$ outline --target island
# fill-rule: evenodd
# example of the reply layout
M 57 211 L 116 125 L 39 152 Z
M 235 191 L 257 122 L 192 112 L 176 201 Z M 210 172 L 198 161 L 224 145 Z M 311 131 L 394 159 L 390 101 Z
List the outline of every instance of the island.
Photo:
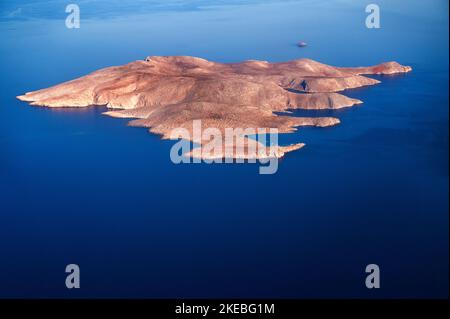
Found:
M 206 141 L 193 132 L 196 121 L 201 121 L 202 129 L 213 128 L 224 134 L 227 128 L 260 128 L 273 129 L 280 133 L 290 133 L 303 126 L 327 127 L 340 123 L 339 119 L 334 117 L 302 117 L 294 116 L 291 111 L 297 109 L 339 109 L 362 103 L 363 102 L 336 92 L 377 84 L 378 80 L 363 75 L 374 74 L 397 74 L 411 71 L 411 67 L 401 65 L 395 61 L 368 67 L 335 67 L 309 59 L 302 59 L 285 62 L 273 63 L 257 60 L 249 60 L 238 63 L 216 63 L 198 57 L 182 56 L 150 56 L 145 59 L 118 66 L 104 68 L 82 77 L 47 88 L 24 94 L 16 98 L 34 105 L 54 108 L 70 107 L 107 106 L 108 110 L 105 114 L 113 117 L 130 118 L 129 125 L 144 127 L 166 139 L 184 138 L 201 145 Z M 285 146 L 276 145 L 276 151 L 269 154 L 263 151 L 255 154 L 246 152 L 246 147 L 232 147 L 232 158 L 248 158 L 282 157 L 285 153 L 301 148 L 304 143 Z M 206 152 L 193 150 L 187 155 L 202 158 L 210 158 L 225 157 L 227 141 L 223 141 L 223 152 Z M 264 150 L 265 146 L 246 135 L 242 135 L 246 146 L 256 143 Z M 172 133 L 179 128 L 183 128 L 192 134 L 187 137 L 176 136 Z

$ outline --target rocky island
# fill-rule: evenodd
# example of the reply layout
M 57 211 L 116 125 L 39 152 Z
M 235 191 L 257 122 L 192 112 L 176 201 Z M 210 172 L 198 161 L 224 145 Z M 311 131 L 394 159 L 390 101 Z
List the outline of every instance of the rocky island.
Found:
M 223 132 L 227 128 L 275 128 L 281 133 L 293 132 L 299 126 L 313 126 L 324 127 L 339 124 L 339 119 L 332 117 L 298 117 L 289 115 L 289 110 L 298 109 L 335 109 L 353 106 L 363 102 L 338 93 L 343 90 L 376 84 L 380 81 L 364 76 L 372 74 L 392 74 L 410 72 L 411 67 L 401 65 L 395 62 L 389 62 L 369 67 L 334 67 L 308 59 L 302 59 L 278 63 L 270 63 L 266 61 L 250 60 L 239 63 L 218 63 L 195 57 L 183 56 L 150 56 L 144 60 L 131 62 L 125 65 L 105 68 L 79 78 L 50 87 L 18 96 L 20 100 L 29 102 L 33 105 L 52 107 L 84 107 L 96 105 L 106 105 L 110 110 L 104 113 L 112 117 L 131 118 L 129 125 L 147 127 L 151 133 L 159 134 L 165 139 L 174 138 L 171 133 L 174 129 L 183 128 L 192 132 L 194 120 L 200 120 L 203 128 L 214 128 Z M 300 143 L 288 146 L 277 146 L 277 151 L 274 156 L 281 157 L 287 152 L 300 148 L 305 144 Z M 265 157 L 267 154 L 248 155 L 244 149 L 234 147 L 232 157 L 237 158 Z M 220 154 L 196 153 L 194 149 L 190 156 L 206 158 L 223 157 L 225 153 Z M 205 142 L 191 134 L 190 140 L 201 145 Z M 254 141 L 244 136 L 247 145 Z M 276 113 L 285 111 L 283 115 Z

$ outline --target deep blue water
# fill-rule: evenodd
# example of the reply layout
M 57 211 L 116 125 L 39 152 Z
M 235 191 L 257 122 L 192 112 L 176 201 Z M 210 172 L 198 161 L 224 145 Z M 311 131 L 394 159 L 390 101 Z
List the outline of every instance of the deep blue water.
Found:
M 80 1 L 81 29 L 67 30 L 64 25 L 66 1 L 20 1 L 1 2 L 0 8 L 0 297 L 435 297 L 448 297 L 448 161 L 448 1 L 377 1 L 381 9 L 381 29 L 364 28 L 366 1 L 232 1 L 188 1 L 182 5 L 177 1 Z M 169 158 L 170 141 L 163 141 L 143 129 L 126 127 L 127 121 L 101 115 L 102 108 L 60 110 L 32 107 L 15 99 L 17 95 L 74 78 L 103 67 L 123 64 L 150 55 L 192 55 L 223 62 L 256 59 L 280 61 L 304 57 L 339 66 L 360 66 L 395 60 L 415 69 L 404 76 L 380 76 L 381 85 L 344 92 L 364 101 L 363 105 L 339 111 L 300 112 L 296 114 L 339 116 L 342 124 L 331 128 L 306 128 L 280 138 L 283 143 L 303 141 L 308 146 L 285 156 L 275 175 L 258 175 L 258 165 L 173 165 Z M 81 290 L 65 289 L 65 266 L 71 262 L 81 265 Z M 381 289 L 369 290 L 364 286 L 366 264 L 377 263 L 381 269 Z M 301 39 L 310 44 L 301 50 L 294 44 Z

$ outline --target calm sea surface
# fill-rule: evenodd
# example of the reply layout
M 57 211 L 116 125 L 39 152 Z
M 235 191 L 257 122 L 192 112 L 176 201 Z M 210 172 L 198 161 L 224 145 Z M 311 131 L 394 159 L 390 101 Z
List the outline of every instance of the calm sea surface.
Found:
M 381 29 L 366 29 L 365 1 L 187 1 L 185 5 L 177 1 L 78 1 L 81 11 L 81 29 L 67 29 L 64 22 L 66 1 L 1 1 L 0 15 L 0 297 L 444 297 L 448 296 L 448 210 L 449 206 L 448 107 L 448 1 L 377 1 L 381 9 Z M 303 142 L 308 146 L 284 157 L 275 175 L 258 175 L 258 165 L 173 165 L 168 155 L 173 142 L 161 140 L 144 129 L 126 127 L 127 120 L 104 117 L 102 108 L 70 109 L 61 110 L 32 107 L 15 99 L 16 95 L 53 85 L 107 66 L 123 64 L 150 55 L 191 55 L 222 62 L 256 59 L 279 61 L 308 57 L 331 65 L 348 66 L 368 65 L 394 60 L 414 68 L 413 72 L 402 76 L 379 76 L 380 85 L 344 92 L 365 102 L 360 106 L 339 111 L 296 112 L 300 115 L 332 115 L 341 119 L 341 125 L 330 128 L 306 128 L 280 138 L 282 143 Z M 81 266 L 81 290 L 65 289 L 65 266 L 71 262 Z M 364 286 L 366 264 L 377 263 L 381 269 L 381 289 L 369 290 Z M 295 46 L 300 39 L 310 44 L 304 49 Z

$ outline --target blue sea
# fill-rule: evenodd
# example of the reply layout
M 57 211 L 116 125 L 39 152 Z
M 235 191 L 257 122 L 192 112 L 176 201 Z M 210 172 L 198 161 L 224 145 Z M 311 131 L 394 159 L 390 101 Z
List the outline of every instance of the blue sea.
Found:
M 371 30 L 365 27 L 367 1 L 257 1 L 192 0 L 188 1 L 97 1 L 16 0 L 0 2 L 0 298 L 90 297 L 159 298 L 185 297 L 322 298 L 448 298 L 449 241 L 449 152 L 449 83 L 448 0 L 419 1 L 379 0 L 381 28 Z M 336 66 L 366 66 L 394 60 L 413 67 L 412 73 L 396 76 L 373 76 L 381 81 L 380 85 L 343 92 L 348 96 L 362 100 L 364 104 L 337 111 L 297 111 L 294 115 L 337 116 L 342 124 L 328 128 L 303 128 L 279 138 L 283 144 L 304 142 L 307 146 L 282 158 L 276 175 L 259 175 L 257 164 L 172 164 L 168 153 L 174 142 L 163 140 L 141 128 L 127 127 L 127 120 L 103 116 L 104 108 L 56 109 L 33 107 L 16 99 L 17 95 L 63 82 L 102 68 L 141 59 L 149 55 L 191 55 L 225 63 L 251 59 L 283 61 L 305 57 Z M 69 290 L 65 285 L 65 266 L 74 263 L 81 269 L 81 288 Z M 80 6 L 80 29 L 67 29 L 65 6 L 73 2 Z M 376 263 L 380 269 L 380 289 L 366 289 L 365 266 Z M 307 41 L 307 48 L 296 47 L 297 41 Z

